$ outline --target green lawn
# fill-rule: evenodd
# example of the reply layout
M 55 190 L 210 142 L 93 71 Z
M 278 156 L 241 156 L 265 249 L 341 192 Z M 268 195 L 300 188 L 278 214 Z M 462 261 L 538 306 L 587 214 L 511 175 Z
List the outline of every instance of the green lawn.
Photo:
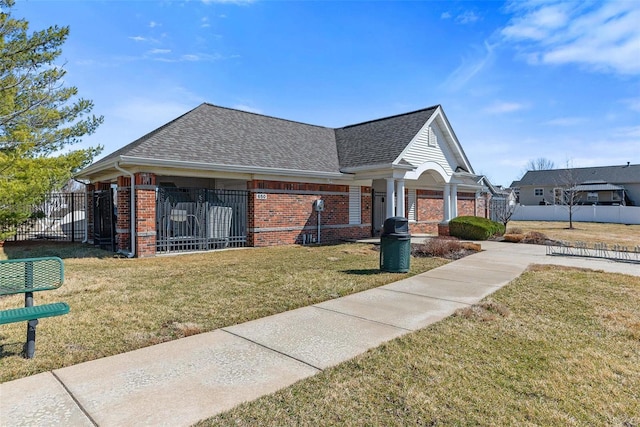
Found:
M 430 258 L 413 258 L 409 274 L 380 273 L 378 253 L 371 244 L 349 244 L 313 247 L 293 246 L 223 251 L 146 259 L 122 259 L 89 246 L 39 243 L 23 245 L 5 244 L 1 256 L 15 258 L 57 255 L 65 259 L 65 283 L 59 290 L 35 293 L 36 304 L 64 301 L 72 307 L 69 315 L 40 320 L 35 358 L 27 361 L 20 356 L 26 333 L 25 322 L 1 326 L 0 331 L 0 382 L 107 356 L 255 319 L 383 285 L 443 265 L 447 260 Z M 0 298 L 0 309 L 23 306 L 23 295 Z
M 555 267 L 535 267 L 480 304 L 422 330 L 389 342 L 358 357 L 280 391 L 200 423 L 200 425 L 269 426 L 298 425 L 545 425 L 640 426 L 640 278 Z

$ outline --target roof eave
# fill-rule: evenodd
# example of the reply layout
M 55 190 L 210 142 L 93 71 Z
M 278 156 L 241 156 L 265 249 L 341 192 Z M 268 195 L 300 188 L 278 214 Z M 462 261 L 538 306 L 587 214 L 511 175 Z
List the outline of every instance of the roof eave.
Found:
M 365 165 L 349 167 L 341 168 L 341 171 L 346 174 L 351 174 L 361 172 L 367 172 L 371 171 L 384 169 L 389 170 L 389 169 L 398 170 L 414 170 L 415 166 L 407 164 L 405 165 L 401 164 L 387 163 L 383 163 L 381 164 Z
M 339 172 L 317 171 L 312 171 L 264 167 L 259 167 L 239 165 L 229 165 L 198 162 L 156 159 L 121 155 L 116 158 L 110 163 L 103 163 L 99 165 L 90 166 L 81 171 L 77 177 L 87 177 L 90 175 L 113 166 L 113 164 L 118 163 L 122 166 L 129 166 L 160 167 L 186 169 L 193 169 L 210 171 L 231 172 L 271 175 L 280 175 L 300 177 L 335 179 L 339 179 L 350 178 L 350 175 Z

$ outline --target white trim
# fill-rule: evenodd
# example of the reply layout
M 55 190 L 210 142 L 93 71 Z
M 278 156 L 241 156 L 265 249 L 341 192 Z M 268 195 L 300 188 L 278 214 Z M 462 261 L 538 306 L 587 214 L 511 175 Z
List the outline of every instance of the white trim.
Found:
M 445 183 L 450 182 L 452 176 L 448 175 L 446 171 L 439 163 L 430 161 L 420 164 L 416 169 L 405 174 L 405 179 L 410 180 L 418 180 L 423 173 L 429 170 L 432 170 L 438 173 Z

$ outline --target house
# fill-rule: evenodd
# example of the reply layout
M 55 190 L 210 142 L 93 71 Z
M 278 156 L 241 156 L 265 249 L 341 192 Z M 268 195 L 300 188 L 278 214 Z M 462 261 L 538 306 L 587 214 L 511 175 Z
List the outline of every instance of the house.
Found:
M 78 177 L 89 181 L 88 189 L 94 200 L 88 210 L 89 237 L 97 244 L 106 245 L 110 243 L 131 256 L 152 256 L 158 252 L 204 250 L 230 246 L 259 246 L 324 242 L 368 237 L 378 234 L 385 218 L 396 216 L 408 217 L 412 233 L 448 233 L 448 221 L 459 215 L 486 215 L 486 178 L 476 175 L 440 104 L 420 110 L 335 129 L 296 122 L 205 103 L 81 170 Z M 116 204 L 117 220 L 112 214 Z
M 640 164 L 633 165 L 628 162 L 626 165 L 614 166 L 528 171 L 519 181 L 514 181 L 510 186 L 516 191 L 520 205 L 530 205 L 561 204 L 565 203 L 567 190 L 576 193 L 575 204 L 582 205 L 611 205 L 634 206 L 640 205 Z

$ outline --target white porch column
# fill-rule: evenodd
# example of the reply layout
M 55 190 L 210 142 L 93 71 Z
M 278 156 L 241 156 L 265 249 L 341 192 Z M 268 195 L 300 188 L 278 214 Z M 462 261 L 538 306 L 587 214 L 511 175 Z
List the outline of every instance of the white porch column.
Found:
M 444 185 L 443 198 L 443 223 L 447 223 L 450 221 L 451 217 L 450 212 L 451 202 L 450 183 L 449 185 L 448 183 Z
M 395 182 L 394 178 L 386 178 L 387 187 L 386 190 L 386 218 L 389 218 L 395 216 Z
M 396 184 L 397 186 L 397 199 L 396 216 L 402 217 L 406 217 L 405 212 L 405 194 L 404 179 L 398 179 Z
M 450 193 L 451 201 L 451 215 L 450 219 L 456 218 L 458 216 L 457 201 L 457 184 L 451 184 L 451 195 Z

